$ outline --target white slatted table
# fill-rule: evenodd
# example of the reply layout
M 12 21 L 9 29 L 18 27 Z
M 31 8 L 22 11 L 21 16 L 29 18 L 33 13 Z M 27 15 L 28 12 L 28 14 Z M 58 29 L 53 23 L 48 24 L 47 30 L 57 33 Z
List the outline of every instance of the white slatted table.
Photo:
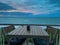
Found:
M 18 37 L 16 36 L 25 37 L 33 37 L 31 38 L 35 37 L 38 37 L 47 38 L 47 40 L 49 36 L 48 33 L 39 26 L 30 26 L 30 31 L 27 31 L 27 26 L 22 26 L 24 27 L 18 28 L 14 30 L 9 33 L 8 32 L 8 36 L 14 36 Z

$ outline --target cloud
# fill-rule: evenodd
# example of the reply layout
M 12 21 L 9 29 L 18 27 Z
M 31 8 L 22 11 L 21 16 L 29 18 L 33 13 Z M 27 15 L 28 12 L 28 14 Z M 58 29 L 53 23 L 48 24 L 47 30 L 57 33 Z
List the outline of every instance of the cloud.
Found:
M 58 7 L 55 8 L 50 10 L 47 10 L 40 11 L 34 10 L 29 10 L 25 9 L 17 10 L 5 10 L 7 11 L 1 10 L 0 12 L 21 12 L 28 13 L 32 13 L 34 15 L 45 14 L 50 14 L 55 12 L 59 10 L 60 10 L 60 8 Z
M 0 17 L 2 16 L 4 15 L 0 15 Z
M 53 13 L 59 10 L 60 10 L 60 5 L 59 7 L 57 3 L 55 3 L 51 4 L 50 1 L 51 0 L 1 0 L 0 2 L 2 2 L 7 3 L 7 4 L 12 6 L 13 7 L 17 9 L 18 10 L 7 10 L 7 12 L 19 12 L 32 13 L 33 15 L 44 14 L 48 14 Z

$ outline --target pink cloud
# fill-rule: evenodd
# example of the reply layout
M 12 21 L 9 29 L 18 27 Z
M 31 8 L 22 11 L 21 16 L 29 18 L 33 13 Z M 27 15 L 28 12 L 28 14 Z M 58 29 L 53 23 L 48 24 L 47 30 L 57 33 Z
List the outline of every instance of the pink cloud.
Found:
M 57 6 L 56 8 L 48 10 L 49 9 L 45 10 L 39 10 L 39 11 L 36 9 L 37 10 L 33 10 L 22 8 L 15 10 L 5 10 L 7 11 L 1 10 L 0 12 L 21 12 L 28 13 L 32 13 L 33 15 L 44 14 L 49 14 L 54 12 L 58 10 L 60 10 L 59 6 L 58 8 Z M 2 16 L 1 14 L 0 16 Z

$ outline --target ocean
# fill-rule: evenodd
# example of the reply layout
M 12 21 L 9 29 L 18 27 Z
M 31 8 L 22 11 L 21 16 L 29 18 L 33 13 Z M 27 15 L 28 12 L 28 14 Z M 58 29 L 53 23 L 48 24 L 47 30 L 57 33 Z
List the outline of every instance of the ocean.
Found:
M 48 25 L 60 25 L 60 17 L 49 17 L 51 18 L 45 17 L 46 18 L 42 17 L 17 17 L 13 18 L 13 17 L 1 18 L 0 16 L 0 24 L 35 24 Z

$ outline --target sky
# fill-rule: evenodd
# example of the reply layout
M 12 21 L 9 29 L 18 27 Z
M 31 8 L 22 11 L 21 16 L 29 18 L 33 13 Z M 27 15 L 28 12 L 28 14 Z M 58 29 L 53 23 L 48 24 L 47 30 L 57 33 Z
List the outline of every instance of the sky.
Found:
M 32 13 L 32 16 L 38 16 L 39 17 L 39 16 L 45 16 L 45 17 L 51 16 L 51 17 L 60 17 L 60 0 L 0 0 L 0 2 L 7 4 L 10 6 L 17 9 L 16 10 L 7 10 L 7 11 L 5 11 L 4 10 L 2 12 L 24 12 L 24 13 Z M 4 15 L 0 14 L 0 17 L 4 16 Z M 1 11 L 0 12 L 1 12 Z M 19 16 L 20 16 L 20 15 Z

